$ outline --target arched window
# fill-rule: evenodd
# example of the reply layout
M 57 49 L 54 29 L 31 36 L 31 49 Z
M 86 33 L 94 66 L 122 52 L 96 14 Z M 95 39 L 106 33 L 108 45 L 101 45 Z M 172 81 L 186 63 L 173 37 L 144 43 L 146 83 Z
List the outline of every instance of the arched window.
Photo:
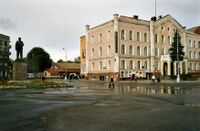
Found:
M 125 40 L 125 32 L 123 28 L 121 31 L 121 39 L 124 40 Z
M 99 55 L 102 56 L 102 47 L 100 47 L 99 50 Z
M 171 38 L 172 37 L 168 36 L 168 45 L 171 45 Z
M 102 34 L 100 32 L 99 37 L 99 43 L 102 43 Z
M 107 50 L 107 54 L 110 55 L 111 46 L 109 45 Z
M 103 64 L 101 60 L 100 62 L 100 66 L 99 67 L 101 71 L 103 68 Z
M 144 33 L 144 42 L 147 42 L 148 37 L 147 39 L 147 33 Z
M 158 48 L 155 48 L 155 56 L 159 56 L 159 53 Z
M 165 42 L 165 38 L 164 35 L 161 36 L 162 40 L 162 44 L 166 43 Z
M 155 43 L 158 43 L 158 36 L 159 35 L 155 34 Z
M 93 58 L 94 54 L 94 49 L 92 48 L 91 55 Z
M 122 60 L 121 67 L 123 69 L 125 69 L 125 62 L 126 61 Z
M 140 50 L 140 46 L 138 46 L 137 49 L 137 55 L 140 56 L 141 54 Z
M 140 61 L 138 61 L 137 64 L 137 68 L 140 69 Z
M 144 69 L 147 70 L 147 61 L 145 61 L 144 65 Z
M 92 62 L 92 70 L 94 70 L 94 62 Z
M 121 48 L 121 54 L 125 54 L 125 45 L 122 45 Z
M 137 32 L 137 41 L 140 41 L 140 34 L 141 33 Z
M 129 40 L 133 40 L 133 35 L 131 30 L 129 33 Z
M 108 65 L 108 69 L 111 69 L 111 61 L 109 61 Z
M 196 52 L 194 52 L 194 59 L 198 58 L 196 56 Z
M 189 54 L 189 58 L 192 59 L 192 52 L 190 50 Z
M 111 40 L 110 39 L 110 29 L 107 33 L 107 41 Z
M 133 46 L 131 44 L 129 47 L 129 54 L 132 55 L 133 55 Z
M 147 46 L 146 48 L 145 46 L 144 51 L 144 56 L 148 56 Z
M 130 65 L 130 69 L 133 69 L 133 61 L 131 59 L 130 63 L 129 67 Z

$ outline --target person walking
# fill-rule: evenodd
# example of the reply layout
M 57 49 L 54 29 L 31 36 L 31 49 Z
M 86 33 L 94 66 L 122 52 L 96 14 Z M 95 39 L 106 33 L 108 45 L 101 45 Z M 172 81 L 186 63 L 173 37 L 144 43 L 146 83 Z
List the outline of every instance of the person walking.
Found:
M 155 75 L 152 75 L 152 82 L 155 83 Z
M 111 88 L 114 88 L 114 79 L 112 78 L 110 79 L 109 88 L 113 87 Z

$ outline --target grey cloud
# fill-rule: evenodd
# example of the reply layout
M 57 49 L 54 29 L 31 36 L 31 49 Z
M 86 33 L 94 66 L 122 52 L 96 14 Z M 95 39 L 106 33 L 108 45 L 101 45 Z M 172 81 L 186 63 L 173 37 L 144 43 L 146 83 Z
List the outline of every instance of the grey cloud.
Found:
M 15 23 L 8 19 L 0 18 L 0 28 L 5 29 L 16 29 L 17 27 L 17 25 Z

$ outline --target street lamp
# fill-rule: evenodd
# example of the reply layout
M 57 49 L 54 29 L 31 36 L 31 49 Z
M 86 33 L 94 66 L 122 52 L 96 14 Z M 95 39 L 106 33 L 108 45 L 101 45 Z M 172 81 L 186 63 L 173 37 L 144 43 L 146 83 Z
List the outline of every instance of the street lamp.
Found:
M 67 51 L 64 47 L 63 49 L 65 52 L 65 57 L 66 65 L 65 78 L 63 79 L 67 80 Z
M 179 67 L 179 60 L 178 53 L 179 53 L 178 50 L 179 52 L 178 47 L 179 49 L 178 42 L 178 30 L 177 33 L 177 78 L 176 82 L 179 83 L 180 81 Z

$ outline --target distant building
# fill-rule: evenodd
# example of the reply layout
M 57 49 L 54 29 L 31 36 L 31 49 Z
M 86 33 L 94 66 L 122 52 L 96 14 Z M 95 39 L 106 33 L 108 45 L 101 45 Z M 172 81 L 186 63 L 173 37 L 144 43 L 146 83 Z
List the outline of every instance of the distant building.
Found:
M 62 62 L 58 63 L 53 63 L 51 68 L 44 71 L 44 76 L 48 78 L 59 78 L 67 74 L 67 76 L 72 75 L 70 74 L 80 75 L 80 63 L 69 63 Z
M 168 78 L 172 75 L 177 75 L 177 63 L 172 63 L 169 53 L 169 49 L 172 44 L 175 30 L 176 31 L 177 29 L 181 36 L 181 42 L 184 47 L 185 56 L 184 60 L 180 64 L 180 73 L 194 73 L 200 74 L 200 27 L 196 27 L 191 29 L 187 29 L 181 25 L 178 21 L 174 19 L 171 15 L 161 16 L 157 19 L 156 17 L 152 17 L 151 20 L 144 20 L 140 19 L 136 15 L 132 17 L 122 16 L 115 14 L 111 20 L 92 28 L 88 25 L 86 25 L 86 31 L 85 38 L 81 37 L 81 40 L 86 39 L 86 56 L 84 72 L 90 78 L 98 78 L 102 77 L 107 78 L 113 77 L 116 79 L 127 79 L 136 75 L 142 78 L 150 78 L 151 74 L 156 72 L 156 73 Z M 84 64 L 81 64 L 82 67 Z
M 80 38 L 80 65 L 81 73 L 80 71 L 81 76 L 86 76 L 87 75 L 86 72 L 86 38 L 87 37 L 83 36 L 81 37 Z
M 6 80 L 11 78 L 11 72 L 10 61 L 9 57 L 11 53 L 9 52 L 11 51 L 9 51 L 11 47 L 10 44 L 10 37 L 2 34 L 0 34 L 0 80 Z

